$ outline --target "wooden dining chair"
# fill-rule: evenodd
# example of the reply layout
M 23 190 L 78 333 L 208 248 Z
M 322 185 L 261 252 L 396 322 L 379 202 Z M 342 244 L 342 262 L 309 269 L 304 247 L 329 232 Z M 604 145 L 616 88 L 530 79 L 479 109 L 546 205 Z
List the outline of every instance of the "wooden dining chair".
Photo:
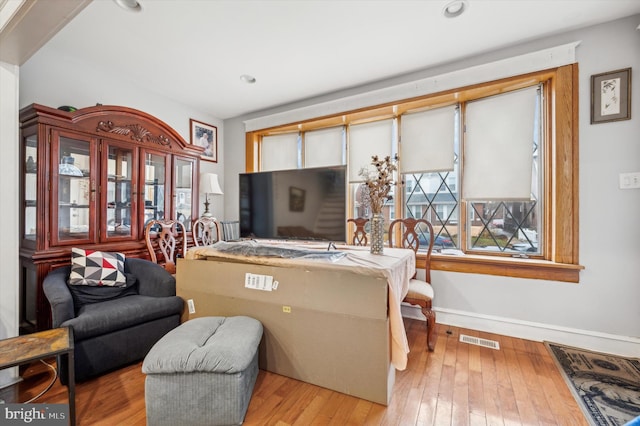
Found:
M 434 295 L 434 291 L 431 285 L 430 266 L 430 260 L 435 238 L 431 223 L 424 219 L 405 218 L 392 221 L 389 227 L 389 247 L 402 247 L 412 249 L 417 254 L 420 247 L 420 235 L 428 235 L 429 244 L 426 253 L 420 252 L 425 255 L 425 281 L 416 278 L 417 273 L 409 282 L 409 289 L 407 294 L 403 301 L 411 305 L 420 306 L 423 314 L 425 315 L 427 324 L 427 346 L 430 351 L 433 351 L 435 347 L 435 335 L 436 315 L 432 308 L 432 302 Z
M 369 220 L 368 218 L 348 218 L 347 221 L 355 224 L 355 230 L 352 239 L 351 244 L 357 246 L 368 246 L 368 240 L 367 233 L 365 227 Z
M 204 246 L 211 245 L 222 240 L 222 231 L 221 226 L 217 219 L 210 217 L 200 217 L 193 222 L 192 229 L 192 233 L 195 246 Z
M 176 274 L 176 262 L 178 257 L 185 257 L 187 246 L 186 230 L 182 222 L 175 220 L 161 220 L 153 219 L 147 222 L 144 232 L 145 240 L 151 261 L 164 267 L 170 274 Z

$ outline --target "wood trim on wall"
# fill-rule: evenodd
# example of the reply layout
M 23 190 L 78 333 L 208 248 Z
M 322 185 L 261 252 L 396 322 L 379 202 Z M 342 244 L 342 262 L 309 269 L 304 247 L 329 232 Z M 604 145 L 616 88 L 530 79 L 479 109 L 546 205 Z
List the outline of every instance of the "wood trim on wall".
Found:
M 579 170 L 578 145 L 578 64 L 558 68 L 554 91 L 556 98 L 555 104 L 556 108 L 555 115 L 556 131 L 552 140 L 554 141 L 553 152 L 555 164 L 555 180 L 551 185 L 555 194 L 553 215 L 554 245 L 555 251 L 551 257 L 554 262 L 578 264 L 578 239 L 579 199 L 578 174 Z

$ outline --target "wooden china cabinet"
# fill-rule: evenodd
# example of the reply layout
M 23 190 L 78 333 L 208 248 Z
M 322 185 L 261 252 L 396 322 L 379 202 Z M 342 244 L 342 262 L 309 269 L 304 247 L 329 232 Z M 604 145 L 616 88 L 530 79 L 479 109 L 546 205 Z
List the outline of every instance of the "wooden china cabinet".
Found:
M 96 106 L 70 112 L 35 104 L 20 110 L 21 133 L 20 228 L 20 330 L 25 333 L 47 329 L 51 327 L 50 308 L 41 288 L 44 278 L 54 268 L 69 264 L 71 247 L 122 252 L 128 257 L 148 257 L 143 233 L 146 220 L 160 218 L 181 220 L 189 231 L 192 218 L 197 216 L 197 186 L 201 148 L 187 143 L 176 131 L 160 120 L 141 111 L 119 106 Z

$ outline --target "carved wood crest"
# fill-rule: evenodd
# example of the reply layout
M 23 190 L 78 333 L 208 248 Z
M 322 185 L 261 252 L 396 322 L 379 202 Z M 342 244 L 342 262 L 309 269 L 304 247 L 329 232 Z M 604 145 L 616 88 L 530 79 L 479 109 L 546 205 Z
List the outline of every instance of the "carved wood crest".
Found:
M 95 131 L 103 131 L 109 133 L 126 136 L 130 136 L 131 139 L 140 142 L 149 142 L 164 146 L 169 146 L 171 143 L 170 139 L 163 135 L 155 135 L 139 124 L 134 124 L 116 125 L 110 121 L 100 121 Z

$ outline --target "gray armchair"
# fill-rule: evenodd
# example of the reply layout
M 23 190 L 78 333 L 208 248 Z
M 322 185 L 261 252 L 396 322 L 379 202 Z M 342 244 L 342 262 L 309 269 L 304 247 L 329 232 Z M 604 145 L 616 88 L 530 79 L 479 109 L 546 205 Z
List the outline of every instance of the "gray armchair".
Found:
M 176 296 L 175 279 L 164 268 L 147 260 L 128 257 L 125 262 L 126 287 L 107 287 L 71 286 L 67 284 L 71 267 L 67 266 L 52 270 L 43 281 L 43 290 L 51 306 L 53 327 L 71 326 L 74 337 L 75 377 L 78 382 L 143 359 L 154 344 L 169 331 L 178 326 L 184 303 L 180 297 Z M 66 363 L 58 362 L 61 381 L 66 384 L 67 378 Z

